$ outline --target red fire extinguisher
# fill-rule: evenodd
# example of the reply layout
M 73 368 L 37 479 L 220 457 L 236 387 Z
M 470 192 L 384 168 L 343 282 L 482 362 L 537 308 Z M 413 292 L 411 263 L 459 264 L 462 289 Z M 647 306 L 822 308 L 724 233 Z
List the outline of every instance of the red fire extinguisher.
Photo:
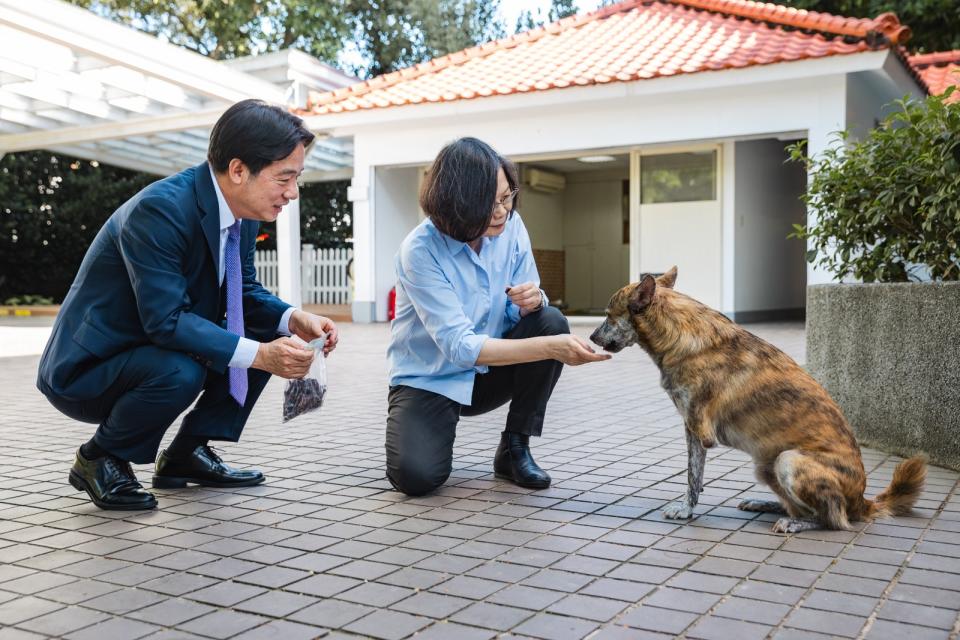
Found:
M 396 315 L 396 290 L 395 286 L 390 289 L 388 294 L 387 307 L 387 320 L 390 321 L 394 320 Z

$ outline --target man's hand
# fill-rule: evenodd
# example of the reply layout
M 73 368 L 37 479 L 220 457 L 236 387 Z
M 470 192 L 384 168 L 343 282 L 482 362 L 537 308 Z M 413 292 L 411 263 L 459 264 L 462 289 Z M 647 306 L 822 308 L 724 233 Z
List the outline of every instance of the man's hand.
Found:
M 252 366 L 283 378 L 303 378 L 309 370 L 315 354 L 314 350 L 306 349 L 299 343 L 290 337 L 281 337 L 271 342 L 260 344 Z
M 525 316 L 541 308 L 542 298 L 540 289 L 532 282 L 526 282 L 506 289 L 506 293 L 512 302 L 519 307 L 521 316 Z
M 552 358 L 560 361 L 568 365 L 575 366 L 591 362 L 607 360 L 611 358 L 610 354 L 595 352 L 588 342 L 578 336 L 571 334 L 559 334 L 551 337 L 553 354 Z
M 338 331 L 335 323 L 328 318 L 296 309 L 290 316 L 288 327 L 291 333 L 308 343 L 322 335 L 326 335 L 326 339 L 323 351 L 325 357 L 336 348 L 338 340 Z

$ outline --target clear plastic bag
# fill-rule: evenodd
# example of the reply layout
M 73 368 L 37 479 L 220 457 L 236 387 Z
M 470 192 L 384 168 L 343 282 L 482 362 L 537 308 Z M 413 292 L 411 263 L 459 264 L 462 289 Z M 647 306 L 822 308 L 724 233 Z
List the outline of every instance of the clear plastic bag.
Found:
M 323 352 L 326 336 L 322 336 L 304 344 L 304 348 L 311 349 L 317 352 L 309 371 L 303 379 L 288 379 L 284 390 L 282 422 L 286 422 L 303 414 L 319 409 L 323 404 L 327 389 L 327 384 L 324 353 Z

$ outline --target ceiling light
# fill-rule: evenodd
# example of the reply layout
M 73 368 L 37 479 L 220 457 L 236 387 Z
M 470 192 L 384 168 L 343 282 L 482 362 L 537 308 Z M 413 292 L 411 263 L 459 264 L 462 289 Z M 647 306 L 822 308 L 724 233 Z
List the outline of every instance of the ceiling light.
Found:
M 585 156 L 577 158 L 578 162 L 589 163 L 602 163 L 615 161 L 617 159 L 613 156 L 609 155 L 593 155 L 589 156 Z

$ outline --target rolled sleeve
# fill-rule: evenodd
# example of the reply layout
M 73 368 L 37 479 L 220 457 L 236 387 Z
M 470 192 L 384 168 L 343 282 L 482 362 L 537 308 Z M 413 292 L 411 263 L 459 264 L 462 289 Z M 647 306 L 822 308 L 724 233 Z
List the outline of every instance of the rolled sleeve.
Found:
M 461 369 L 474 369 L 480 351 L 488 336 L 474 332 L 474 324 L 464 313 L 462 304 L 452 286 L 436 263 L 418 264 L 401 258 L 401 268 L 398 280 L 428 334 L 446 359 Z

